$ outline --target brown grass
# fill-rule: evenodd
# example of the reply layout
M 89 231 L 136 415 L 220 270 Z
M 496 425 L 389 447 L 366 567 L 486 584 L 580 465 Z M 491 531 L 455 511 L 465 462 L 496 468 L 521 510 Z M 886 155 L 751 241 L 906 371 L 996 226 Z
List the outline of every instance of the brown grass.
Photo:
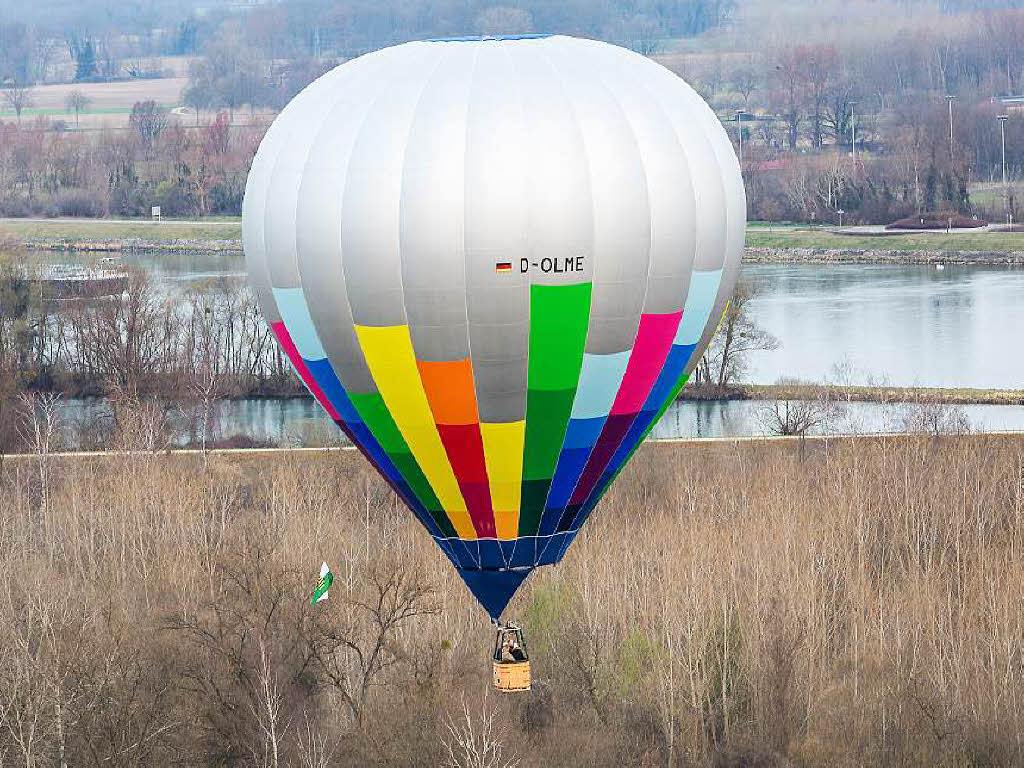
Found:
M 437 765 L 447 757 L 452 735 L 475 729 L 523 765 L 1008 765 L 1021 763 L 1024 620 L 1024 439 L 966 437 L 832 440 L 807 449 L 757 443 L 645 447 L 620 479 L 560 567 L 535 573 L 511 606 L 531 640 L 536 686 L 528 697 L 486 697 L 490 630 L 451 568 L 395 498 L 355 453 L 258 455 L 244 458 L 144 455 L 68 460 L 43 457 L 7 463 L 0 473 L 0 742 L 12 765 L 55 762 L 62 750 L 70 764 Z M 312 611 L 307 602 L 321 558 L 329 560 L 338 577 L 328 602 Z M 145 421 L 141 416 L 114 447 L 144 447 Z

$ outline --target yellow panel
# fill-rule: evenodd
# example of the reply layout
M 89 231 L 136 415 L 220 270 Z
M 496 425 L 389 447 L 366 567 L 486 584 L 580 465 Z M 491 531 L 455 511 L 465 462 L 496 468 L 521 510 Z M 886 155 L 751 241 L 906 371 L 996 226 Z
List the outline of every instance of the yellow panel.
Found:
M 356 333 L 373 379 L 393 419 L 459 536 L 466 539 L 477 539 L 476 533 L 468 514 L 466 505 L 436 427 L 421 380 L 407 326 L 368 327 L 355 325 Z
M 513 539 L 517 537 L 521 496 L 521 482 L 525 429 L 525 420 L 506 423 L 481 423 L 480 427 L 495 519 L 498 539 Z

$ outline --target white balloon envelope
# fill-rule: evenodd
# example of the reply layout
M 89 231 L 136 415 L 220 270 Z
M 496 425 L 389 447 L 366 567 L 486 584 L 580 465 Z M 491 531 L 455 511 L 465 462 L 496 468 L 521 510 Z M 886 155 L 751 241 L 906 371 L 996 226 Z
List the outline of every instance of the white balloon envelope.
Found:
M 684 384 L 725 309 L 740 264 L 746 222 L 743 183 L 733 149 L 715 114 L 685 82 L 650 59 L 612 45 L 562 35 L 420 41 L 378 51 L 345 63 L 316 80 L 286 107 L 269 129 L 251 166 L 243 208 L 243 235 L 249 276 L 269 326 L 310 392 L 424 524 L 493 619 L 533 567 L 558 562 L 606 489 Z

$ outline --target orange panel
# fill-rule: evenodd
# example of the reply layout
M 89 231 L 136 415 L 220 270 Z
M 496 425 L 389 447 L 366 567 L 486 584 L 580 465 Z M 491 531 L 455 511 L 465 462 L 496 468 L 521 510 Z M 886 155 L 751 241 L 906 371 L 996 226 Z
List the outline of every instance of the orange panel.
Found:
M 435 362 L 416 361 L 431 410 L 438 425 L 456 425 L 475 424 L 479 420 L 470 358 L 455 361 Z

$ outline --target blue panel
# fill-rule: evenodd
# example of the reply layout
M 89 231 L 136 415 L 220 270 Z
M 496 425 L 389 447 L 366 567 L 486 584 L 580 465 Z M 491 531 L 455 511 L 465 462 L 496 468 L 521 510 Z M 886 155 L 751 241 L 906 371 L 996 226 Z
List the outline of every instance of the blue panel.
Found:
M 660 409 L 683 373 L 696 347 L 695 345 L 673 345 L 670 349 L 664 366 L 644 403 L 643 410 L 652 409 L 656 411 Z
M 350 426 L 361 421 L 330 363 L 326 358 L 313 360 L 303 358 L 308 370 L 328 400 L 345 422 Z
M 492 619 L 496 621 L 500 618 L 501 614 L 516 591 L 531 571 L 530 567 L 517 570 L 470 570 L 461 568 L 456 570 L 472 593 L 484 608 Z
M 470 542 L 460 539 L 449 538 L 448 541 L 452 548 L 455 558 L 462 568 L 474 568 L 479 567 L 479 560 L 478 549 L 475 542 Z
M 561 561 L 578 534 L 578 528 L 561 535 L 565 538 L 563 538 L 552 563 L 557 563 Z
M 564 509 L 570 499 L 591 452 L 591 447 L 573 450 L 563 450 L 549 493 L 538 531 L 539 536 L 549 535 L 555 532 Z
M 500 545 L 498 541 L 493 539 L 484 539 L 478 541 L 478 545 L 480 556 L 480 567 L 484 569 L 498 569 L 506 567 L 507 564 Z
M 503 561 L 508 565 L 512 565 L 514 558 L 514 554 L 517 548 L 518 540 L 514 539 L 505 541 L 499 540 L 499 545 L 501 549 Z
M 607 413 L 599 417 L 584 419 L 571 418 L 568 422 L 562 450 L 584 448 L 591 449 L 596 442 L 607 419 Z

